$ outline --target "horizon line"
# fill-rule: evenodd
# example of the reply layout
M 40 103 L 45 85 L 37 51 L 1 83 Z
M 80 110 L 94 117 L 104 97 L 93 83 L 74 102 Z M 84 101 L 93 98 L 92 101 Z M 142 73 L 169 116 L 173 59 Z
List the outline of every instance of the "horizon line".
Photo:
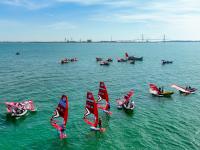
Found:
M 156 40 L 158 41 L 144 40 L 145 41 L 137 40 L 138 41 L 134 40 L 118 40 L 114 41 L 116 40 L 111 41 L 107 40 L 94 41 L 90 40 L 82 41 L 76 41 L 72 40 L 74 41 L 0 41 L 0 43 L 157 43 L 172 42 L 200 42 L 200 40 Z

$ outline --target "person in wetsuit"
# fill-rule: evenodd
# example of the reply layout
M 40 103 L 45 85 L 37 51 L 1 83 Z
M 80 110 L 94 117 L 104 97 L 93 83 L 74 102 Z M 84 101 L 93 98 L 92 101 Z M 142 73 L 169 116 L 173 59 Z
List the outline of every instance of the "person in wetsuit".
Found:
M 161 93 L 165 92 L 164 91 L 164 87 L 162 85 L 161 89 Z
M 100 130 L 102 127 L 102 119 L 100 117 L 98 123 Z
M 161 87 L 158 88 L 159 92 L 160 94 L 161 92 Z
M 108 108 L 110 111 L 110 103 L 108 101 Z
M 126 107 L 128 107 L 130 102 L 129 100 L 126 104 Z
M 20 114 L 24 112 L 23 106 L 20 102 L 18 105 L 18 107 L 16 111 L 17 114 Z
M 63 133 L 65 132 L 65 127 L 63 123 L 61 126 L 61 128 L 60 132 Z

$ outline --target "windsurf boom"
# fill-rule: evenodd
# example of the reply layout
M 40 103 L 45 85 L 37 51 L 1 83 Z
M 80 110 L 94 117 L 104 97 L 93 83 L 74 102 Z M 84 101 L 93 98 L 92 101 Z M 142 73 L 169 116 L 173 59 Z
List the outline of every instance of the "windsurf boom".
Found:
M 54 112 L 54 115 L 52 116 L 50 122 L 51 120 L 51 125 L 59 131 L 60 135 L 60 137 L 61 139 L 66 137 L 65 131 L 64 133 L 66 127 L 68 116 L 68 97 L 64 95 L 63 95 L 60 100 L 57 107 Z M 59 122 L 58 118 L 61 118 L 61 122 Z
M 98 108 L 102 109 L 103 111 L 111 115 L 112 113 L 113 112 L 109 111 L 110 109 L 109 96 L 107 90 L 107 89 L 104 82 L 100 82 L 99 86 L 98 99 L 98 105 L 97 103 Z M 105 103 L 104 105 L 102 104 L 104 101 Z

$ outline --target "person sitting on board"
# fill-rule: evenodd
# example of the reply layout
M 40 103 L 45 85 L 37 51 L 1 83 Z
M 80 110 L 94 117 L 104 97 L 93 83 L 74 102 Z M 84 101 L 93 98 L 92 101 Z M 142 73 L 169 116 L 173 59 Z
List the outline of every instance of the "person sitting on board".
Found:
M 20 114 L 24 112 L 23 105 L 20 103 L 18 103 L 18 107 L 16 111 L 17 114 Z
M 126 104 L 126 107 L 128 107 L 130 102 L 129 100 Z
M 161 88 L 160 86 L 158 89 L 158 94 L 162 93 Z
M 102 119 L 100 117 L 98 123 L 100 130 L 102 127 Z
M 133 106 L 132 100 L 130 103 L 130 108 L 134 107 Z
M 22 112 L 22 110 L 17 108 L 16 113 L 17 114 L 21 114 Z
M 13 107 L 15 106 L 11 107 L 12 111 L 12 114 L 16 114 L 17 112 L 17 107 Z
M 162 94 L 164 91 L 164 87 L 162 85 L 161 92 Z

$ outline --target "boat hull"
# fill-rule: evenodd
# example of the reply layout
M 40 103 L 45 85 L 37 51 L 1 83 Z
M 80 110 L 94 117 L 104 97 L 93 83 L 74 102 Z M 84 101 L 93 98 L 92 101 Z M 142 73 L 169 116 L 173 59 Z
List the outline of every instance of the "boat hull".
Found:
M 89 128 L 93 131 L 105 132 L 106 129 L 105 128 L 101 128 L 93 127 L 93 126 Z
M 129 111 L 133 111 L 135 107 L 135 103 L 133 102 L 132 101 L 130 107 L 127 107 L 124 103 L 123 107 L 124 109 Z
M 171 91 L 167 91 L 159 94 L 151 93 L 152 95 L 160 97 L 169 97 L 173 94 L 175 93 Z

